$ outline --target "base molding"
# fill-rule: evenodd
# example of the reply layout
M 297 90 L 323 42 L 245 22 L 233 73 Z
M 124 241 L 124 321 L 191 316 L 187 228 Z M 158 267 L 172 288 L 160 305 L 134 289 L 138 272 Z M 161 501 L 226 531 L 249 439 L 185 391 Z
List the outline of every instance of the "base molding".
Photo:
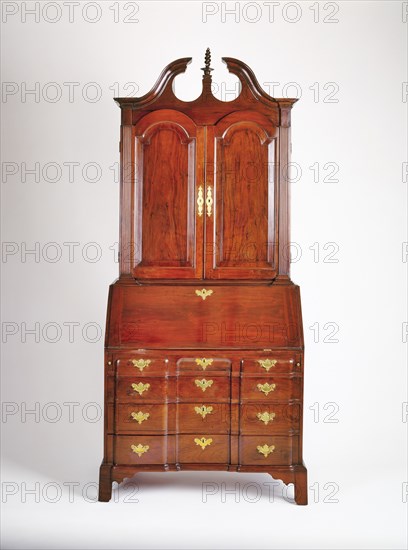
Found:
M 304 464 L 298 464 L 287 466 L 251 466 L 239 465 L 217 464 L 206 465 L 200 464 L 175 464 L 153 465 L 138 466 L 116 465 L 102 462 L 100 469 L 99 494 L 99 502 L 108 502 L 112 497 L 112 482 L 122 483 L 125 479 L 129 479 L 139 473 L 145 472 L 188 471 L 218 471 L 252 473 L 266 473 L 276 480 L 281 480 L 285 485 L 294 484 L 295 492 L 295 503 L 299 505 L 307 505 L 308 501 L 307 484 L 307 470 Z

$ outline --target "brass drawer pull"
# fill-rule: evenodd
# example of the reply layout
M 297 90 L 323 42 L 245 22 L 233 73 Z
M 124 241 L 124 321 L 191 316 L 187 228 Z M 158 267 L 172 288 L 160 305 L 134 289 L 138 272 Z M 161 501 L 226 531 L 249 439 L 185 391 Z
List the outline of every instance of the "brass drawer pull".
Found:
M 144 384 L 141 382 L 137 383 L 132 383 L 132 389 L 140 395 L 142 395 L 144 391 L 146 391 L 150 388 L 150 384 L 148 383 Z
M 257 387 L 259 391 L 264 393 L 267 397 L 268 394 L 276 389 L 276 384 L 273 384 L 266 383 L 262 384 L 257 384 Z
M 211 387 L 213 384 L 213 380 L 208 380 L 204 379 L 200 380 L 196 379 L 195 381 L 195 385 L 200 388 L 201 388 L 203 392 L 205 392 L 207 388 Z
M 150 449 L 149 445 L 144 445 L 138 444 L 137 446 L 135 445 L 131 445 L 131 447 L 132 451 L 140 457 Z
M 138 422 L 139 425 L 143 423 L 142 422 L 147 420 L 149 418 L 150 414 L 148 413 L 144 413 L 141 411 L 136 412 L 138 413 L 132 411 L 131 416 L 134 420 Z
M 205 439 L 207 438 L 203 437 L 201 439 L 197 438 L 194 439 L 194 442 L 204 450 L 209 444 L 210 446 L 213 440 L 212 439 L 212 438 Z
M 203 370 L 206 370 L 207 366 L 211 365 L 213 363 L 213 359 L 200 358 L 196 358 L 195 361 L 197 365 L 202 367 Z
M 207 290 L 204 288 L 200 290 L 195 290 L 195 294 L 200 297 L 204 300 L 206 300 L 207 297 L 212 295 L 213 294 L 213 290 Z
M 212 193 L 212 188 L 211 186 L 207 186 L 206 204 L 207 212 L 207 216 L 211 218 L 213 202 Z
M 275 446 L 273 445 L 269 446 L 266 444 L 262 445 L 264 446 L 257 446 L 257 448 L 258 452 L 264 456 L 265 458 L 269 456 L 268 455 L 274 452 L 275 448 Z
M 130 362 L 132 363 L 134 367 L 139 369 L 141 371 L 148 366 L 149 366 L 152 361 L 148 359 L 149 360 L 139 359 L 132 359 Z
M 212 406 L 208 406 L 202 405 L 201 407 L 197 406 L 194 407 L 195 412 L 200 415 L 201 415 L 203 419 L 204 419 L 207 414 L 211 414 L 213 410 L 213 408 Z
M 268 425 L 268 423 L 273 421 L 276 415 L 277 414 L 273 412 L 269 413 L 266 410 L 265 412 L 259 413 L 257 413 L 257 418 L 266 425 Z
M 278 360 L 272 359 L 267 359 L 263 360 L 261 358 L 258 362 L 268 373 L 270 369 L 276 365 L 277 361 Z
M 198 189 L 197 204 L 197 208 L 198 206 L 197 212 L 200 217 L 203 215 L 203 208 L 204 202 L 203 191 L 203 187 L 201 186 L 200 185 Z

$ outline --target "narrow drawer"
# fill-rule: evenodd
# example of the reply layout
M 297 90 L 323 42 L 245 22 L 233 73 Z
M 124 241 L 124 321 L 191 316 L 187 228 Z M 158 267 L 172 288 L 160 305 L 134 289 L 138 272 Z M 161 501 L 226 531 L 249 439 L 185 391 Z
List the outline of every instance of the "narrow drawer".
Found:
M 202 431 L 220 434 L 225 434 L 230 432 L 230 405 L 226 403 L 204 403 L 198 401 L 194 403 L 181 403 L 177 404 L 177 431 L 183 433 L 194 433 Z
M 293 399 L 300 399 L 301 393 L 301 376 L 287 377 L 272 377 L 268 376 L 258 377 L 241 377 L 241 402 L 256 401 L 272 402 L 287 401 Z
M 167 425 L 167 405 L 142 405 L 140 406 L 131 404 L 133 405 L 118 405 L 116 408 L 116 433 L 132 433 L 137 434 L 141 432 L 162 432 L 166 431 Z
M 155 375 L 166 375 L 170 370 L 170 362 L 168 358 L 163 356 L 159 356 L 155 354 L 144 354 L 131 353 L 115 357 L 115 363 L 117 371 L 117 374 L 122 375 L 146 376 Z
M 203 432 L 189 435 L 181 435 L 177 436 L 177 461 L 180 463 L 229 463 L 229 437 L 225 435 L 203 433 Z
M 140 403 L 152 401 L 164 401 L 166 396 L 167 380 L 166 378 L 156 377 L 146 377 L 134 376 L 132 377 L 118 377 L 116 384 L 116 400 L 118 403 L 123 402 L 129 402 Z
M 270 436 L 259 435 L 255 436 L 244 436 L 239 438 L 239 443 L 240 463 L 243 465 L 286 465 L 298 462 L 298 436 Z
M 257 403 L 255 404 L 246 404 L 241 406 L 240 421 L 240 433 L 245 434 L 264 434 L 268 435 L 281 434 L 287 434 L 290 429 L 299 430 L 300 412 L 300 404 L 281 404 Z
M 263 375 L 268 375 L 272 376 L 277 373 L 301 372 L 301 363 L 296 359 L 296 354 L 289 352 L 271 352 L 266 355 L 264 354 L 256 355 L 243 359 L 242 364 L 242 372 Z
M 162 436 L 125 436 L 115 436 L 114 459 L 115 464 L 121 464 L 125 465 L 132 464 L 165 464 L 168 462 L 167 451 L 168 437 Z
M 230 378 L 226 376 L 215 376 L 210 374 L 203 376 L 200 373 L 195 376 L 179 376 L 177 380 L 177 399 L 178 401 L 201 402 L 222 401 L 226 402 L 229 401 L 230 389 Z
M 181 358 L 177 360 L 177 371 L 181 373 L 186 372 L 191 372 L 205 374 L 212 372 L 227 372 L 231 370 L 231 360 L 207 356 L 202 356 L 198 355 L 193 358 Z

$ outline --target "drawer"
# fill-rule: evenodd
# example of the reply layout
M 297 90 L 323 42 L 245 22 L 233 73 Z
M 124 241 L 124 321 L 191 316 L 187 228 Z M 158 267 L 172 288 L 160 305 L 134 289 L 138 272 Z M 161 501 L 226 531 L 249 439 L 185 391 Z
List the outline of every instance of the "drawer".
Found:
M 287 434 L 290 429 L 298 430 L 300 421 L 300 404 L 281 404 L 257 403 L 255 404 L 248 404 L 242 405 L 240 415 L 240 433 L 245 434 L 261 434 L 272 435 L 282 433 Z
M 140 406 L 131 404 L 133 405 L 118 405 L 116 408 L 116 433 L 127 432 L 136 433 L 145 432 L 153 432 L 157 431 L 162 432 L 166 431 L 167 427 L 167 405 L 144 405 Z
M 197 356 L 193 358 L 181 358 L 177 360 L 177 372 L 183 373 L 184 372 L 191 372 L 205 374 L 212 372 L 227 372 L 231 370 L 231 361 L 227 359 L 222 359 L 209 356 Z
M 170 366 L 170 362 L 168 358 L 163 356 L 159 356 L 155 354 L 148 353 L 142 354 L 134 353 L 130 353 L 119 356 L 115 356 L 115 363 L 118 375 L 150 376 L 151 375 L 165 375 L 169 372 Z
M 116 384 L 116 400 L 118 403 L 123 402 L 130 402 L 141 403 L 151 401 L 165 401 L 166 391 L 168 381 L 166 378 L 156 377 L 146 377 L 134 376 L 132 377 L 118 377 Z
M 244 436 L 239 438 L 239 442 L 240 464 L 245 465 L 286 465 L 298 462 L 298 436 L 268 436 L 259 435 L 255 436 Z
M 179 376 L 177 379 L 177 401 L 183 401 L 194 402 L 229 401 L 230 391 L 230 378 L 225 376 L 214 376 L 214 374 L 202 376 L 201 374 L 194 376 Z
M 229 437 L 225 435 L 210 434 L 199 432 L 199 433 L 188 435 L 181 435 L 177 436 L 177 462 L 182 463 L 229 463 Z
M 302 378 L 297 376 L 289 377 L 273 377 L 269 376 L 257 377 L 248 377 L 241 377 L 241 394 L 240 396 L 241 402 L 254 401 L 272 402 L 287 401 L 293 399 L 300 399 L 301 395 L 301 386 Z
M 183 403 L 177 404 L 177 431 L 181 433 L 194 433 L 202 431 L 220 434 L 225 434 L 230 432 L 230 405 L 226 403 L 210 403 L 196 402 L 187 404 Z
M 116 436 L 114 444 L 114 463 L 126 465 L 131 464 L 164 464 L 168 463 L 167 450 L 168 437 L 162 436 Z
M 262 354 L 256 355 L 243 359 L 241 369 L 244 374 L 248 373 L 268 376 L 268 375 L 272 376 L 277 373 L 301 372 L 301 363 L 293 352 L 273 352 L 273 351 L 267 354 Z

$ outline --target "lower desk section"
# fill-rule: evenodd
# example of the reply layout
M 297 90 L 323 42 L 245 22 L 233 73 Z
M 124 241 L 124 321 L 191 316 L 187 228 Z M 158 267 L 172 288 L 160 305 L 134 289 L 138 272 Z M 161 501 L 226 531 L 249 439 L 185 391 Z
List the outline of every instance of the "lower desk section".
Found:
M 195 433 L 197 434 L 169 435 L 165 436 L 139 435 L 114 436 L 114 464 L 119 465 L 194 464 L 230 464 L 230 439 L 229 435 Z M 254 465 L 259 466 L 296 464 L 299 460 L 299 435 L 268 436 L 258 435 L 256 436 L 242 436 L 238 438 L 239 456 L 239 465 Z

